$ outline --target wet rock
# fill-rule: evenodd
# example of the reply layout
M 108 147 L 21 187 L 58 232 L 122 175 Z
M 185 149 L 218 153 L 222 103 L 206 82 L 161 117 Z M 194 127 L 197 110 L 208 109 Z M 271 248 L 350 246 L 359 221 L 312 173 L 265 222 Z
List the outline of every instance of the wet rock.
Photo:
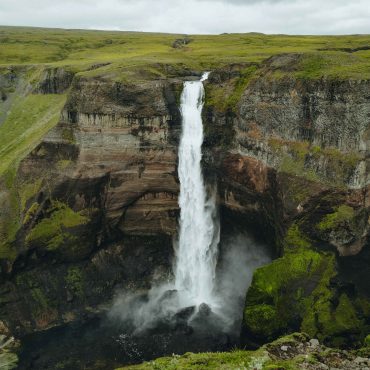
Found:
M 172 300 L 178 297 L 178 291 L 176 290 L 168 290 L 164 292 L 158 301 L 159 304 L 161 304 L 165 301 Z
M 197 306 L 191 306 L 184 308 L 177 312 L 174 317 L 176 321 L 177 320 L 187 320 L 194 314 L 196 307 Z
M 210 315 L 212 311 L 210 306 L 205 303 L 203 303 L 199 305 L 198 312 L 200 316 L 208 316 Z

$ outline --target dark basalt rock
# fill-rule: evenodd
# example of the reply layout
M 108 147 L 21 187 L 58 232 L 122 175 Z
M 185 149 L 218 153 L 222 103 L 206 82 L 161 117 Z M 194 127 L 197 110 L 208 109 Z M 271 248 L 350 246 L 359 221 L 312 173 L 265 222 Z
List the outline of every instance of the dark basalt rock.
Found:
M 198 312 L 199 316 L 204 317 L 208 317 L 212 312 L 211 307 L 205 303 L 201 303 L 198 308 Z
M 178 296 L 178 291 L 175 289 L 171 290 L 169 290 L 165 291 L 159 299 L 158 302 L 160 304 L 164 304 L 162 303 L 168 300 L 172 300 L 177 298 Z
M 177 321 L 188 321 L 190 317 L 194 314 L 196 310 L 196 306 L 190 306 L 180 310 L 174 315 L 174 319 Z

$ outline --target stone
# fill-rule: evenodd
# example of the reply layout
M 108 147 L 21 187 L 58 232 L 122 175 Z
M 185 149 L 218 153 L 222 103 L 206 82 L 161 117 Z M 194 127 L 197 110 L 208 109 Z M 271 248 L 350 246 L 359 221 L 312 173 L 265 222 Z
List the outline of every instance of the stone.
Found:
M 210 306 L 205 303 L 203 303 L 199 305 L 198 312 L 200 316 L 208 316 L 210 315 L 212 311 L 210 307 Z
M 319 339 L 313 339 L 315 338 L 311 339 L 310 338 L 309 344 L 310 342 L 310 346 L 315 348 L 319 346 L 320 344 L 318 340 Z
M 174 318 L 177 320 L 187 320 L 194 314 L 196 307 L 197 306 L 191 306 L 184 308 L 180 310 L 175 314 Z
M 281 346 L 281 350 L 285 352 L 287 352 L 289 348 L 290 347 L 286 345 L 282 345 L 284 346 Z
M 366 363 L 370 360 L 369 359 L 361 357 L 356 357 L 354 360 L 355 363 L 358 364 Z

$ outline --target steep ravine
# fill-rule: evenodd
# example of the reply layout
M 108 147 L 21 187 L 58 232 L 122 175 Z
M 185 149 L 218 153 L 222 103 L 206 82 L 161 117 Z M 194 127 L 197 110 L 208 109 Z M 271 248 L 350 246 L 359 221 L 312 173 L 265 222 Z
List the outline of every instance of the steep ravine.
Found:
M 0 332 L 21 339 L 54 327 L 47 335 L 54 337 L 64 325 L 72 330 L 63 334 L 66 338 L 82 324 L 83 332 L 89 333 L 89 325 L 109 307 L 116 291 L 146 291 L 153 281 L 164 279 L 171 273 L 172 239 L 177 231 L 178 204 L 177 151 L 180 128 L 178 101 L 183 79 L 174 79 L 121 83 L 104 79 L 73 76 L 57 70 L 44 73 L 33 94 L 68 94 L 58 123 L 22 161 L 14 175 L 3 176 L 0 184 L 1 226 L 8 234 L 6 218 L 17 215 L 19 223 L 14 238 L 1 243 Z M 244 345 L 254 347 L 292 331 L 304 331 L 328 345 L 346 347 L 360 346 L 370 329 L 370 296 L 365 282 L 369 280 L 370 239 L 369 156 L 369 81 L 298 80 L 274 75 L 275 70 L 285 69 L 284 57 L 268 61 L 254 73 L 233 104 L 225 108 L 216 105 L 212 88 L 233 92 L 245 66 L 234 66 L 211 73 L 206 89 L 204 158 L 203 166 L 206 177 L 217 181 L 222 228 L 232 224 L 253 232 L 255 237 L 273 246 L 274 262 L 257 270 L 247 294 L 241 338 Z

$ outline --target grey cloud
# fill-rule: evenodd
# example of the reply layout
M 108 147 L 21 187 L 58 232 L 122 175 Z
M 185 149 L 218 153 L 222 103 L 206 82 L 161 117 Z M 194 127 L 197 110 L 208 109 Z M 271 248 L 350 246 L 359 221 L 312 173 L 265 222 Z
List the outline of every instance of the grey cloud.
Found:
M 207 33 L 240 32 L 253 32 L 299 34 L 331 34 L 370 33 L 370 6 L 368 0 L 359 0 L 351 2 L 344 0 L 259 0 L 107 0 L 103 1 L 95 0 L 65 0 L 61 2 L 46 0 L 0 0 L 0 24 L 7 25 L 23 25 L 52 27 L 114 29 L 142 31 L 155 31 L 179 33 Z
M 244 5 L 257 4 L 268 3 L 272 4 L 279 3 L 292 3 L 298 0 L 212 0 L 216 2 L 221 2 L 226 4 L 241 5 L 246 6 Z M 210 1 L 208 0 L 199 0 L 202 1 Z

